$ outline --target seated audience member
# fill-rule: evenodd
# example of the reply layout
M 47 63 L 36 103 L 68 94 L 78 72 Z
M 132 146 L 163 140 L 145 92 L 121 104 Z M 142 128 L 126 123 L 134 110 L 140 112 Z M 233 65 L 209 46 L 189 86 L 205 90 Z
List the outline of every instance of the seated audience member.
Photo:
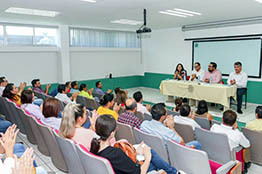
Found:
M 41 87 L 40 79 L 35 79 L 31 81 L 32 87 L 33 87 L 33 91 L 35 91 L 39 93 L 42 93 L 48 95 L 49 90 L 51 86 L 52 85 L 48 84 L 47 83 L 46 88 L 44 91 Z
M 5 156 L 5 157 L 4 161 L 0 160 L 0 169 L 1 173 L 6 174 L 35 174 L 33 173 L 39 174 L 43 174 L 47 172 L 41 167 L 37 167 L 34 170 L 34 165 L 36 166 L 36 164 L 34 164 L 33 166 L 34 161 L 33 156 L 33 148 L 27 149 L 24 148 L 24 145 L 20 144 L 15 144 L 16 140 L 16 137 L 19 130 L 16 130 L 16 125 L 11 125 L 7 130 L 5 134 L 2 134 L 2 138 L 0 138 L 0 153 L 4 152 Z M 18 161 L 17 157 L 21 158 Z M 23 167 L 26 167 L 26 171 L 24 170 L 25 168 Z M 23 166 L 23 165 L 27 165 L 28 166 Z
M 65 83 L 67 91 L 65 92 L 70 93 L 70 91 L 72 87 L 71 86 L 71 82 L 69 81 Z
M 44 116 L 43 116 L 41 108 L 38 105 L 32 104 L 34 100 L 34 92 L 33 94 L 32 90 L 24 90 L 21 95 L 21 104 L 22 102 L 21 108 L 27 111 L 31 114 L 33 115 L 40 120 L 44 119 Z
M 211 127 L 210 131 L 218 133 L 223 133 L 227 135 L 228 137 L 229 143 L 231 150 L 239 146 L 246 148 L 250 147 L 250 143 L 248 139 L 245 137 L 243 133 L 238 130 L 237 118 L 237 114 L 233 111 L 232 110 L 228 110 L 223 113 L 222 123 L 221 125 L 215 124 Z
M 128 97 L 126 93 L 124 93 L 126 92 L 121 90 L 117 93 L 116 98 L 116 103 L 122 107 L 123 108 L 125 108 L 125 101 L 126 101 Z
M 66 93 L 67 89 L 65 85 L 64 84 L 60 84 L 59 86 L 58 84 L 58 94 L 54 97 L 61 101 L 67 104 L 68 103 L 76 103 L 76 101 L 78 94 L 77 92 L 73 93 L 74 94 L 70 97 L 68 97 Z
M 141 124 L 142 124 L 142 120 L 141 120 L 135 115 L 137 108 L 137 104 L 135 100 L 133 99 L 127 99 L 125 104 L 126 106 L 126 111 L 124 113 L 120 114 L 118 118 L 118 122 L 130 125 L 131 127 L 135 127 L 139 129 Z
M 96 83 L 96 87 L 94 92 L 97 94 L 104 95 L 107 93 L 108 93 L 108 94 L 112 92 L 111 88 L 110 90 L 109 88 L 105 93 L 102 89 L 102 82 L 101 81 L 97 81 Z
M 26 85 L 25 81 L 24 83 L 21 83 L 19 89 L 12 83 L 7 84 L 7 85 L 4 90 L 3 93 L 2 97 L 5 97 L 11 100 L 18 105 L 21 106 L 21 94 Z
M 150 110 L 151 110 L 151 106 L 149 105 L 144 105 L 142 104 L 143 100 L 143 96 L 141 92 L 139 91 L 138 91 L 134 93 L 133 96 L 133 97 L 137 103 L 137 111 L 143 113 L 141 114 L 145 114 L 145 113 L 149 115 L 151 115 Z
M 210 62 L 208 69 L 208 71 L 206 71 L 204 77 L 203 76 L 203 81 L 207 83 L 211 83 L 210 82 L 211 79 L 213 84 L 217 84 L 222 82 L 222 75 L 220 71 L 218 70 L 217 69 L 217 64 L 214 62 Z
M 4 90 L 8 83 L 8 82 L 5 77 L 0 77 L 0 95 L 1 97 Z
M 173 108 L 174 113 L 175 112 L 180 112 L 180 109 L 183 104 L 183 99 L 181 98 L 176 98 L 175 101 L 175 106 L 177 107 Z
M 137 149 L 137 153 L 143 154 L 145 158 L 145 162 L 141 165 L 137 164 L 128 157 L 126 153 L 119 148 L 114 147 L 110 146 L 110 140 L 114 138 L 116 130 L 116 120 L 110 115 L 103 115 L 98 117 L 96 121 L 95 127 L 96 133 L 99 137 L 92 140 L 91 147 L 90 151 L 95 154 L 105 158 L 109 160 L 116 174 L 130 173 L 135 174 L 145 174 L 153 170 L 158 170 L 162 169 L 168 174 L 175 174 L 179 173 L 175 168 L 171 166 L 166 162 L 153 150 L 145 144 L 141 144 Z
M 79 91 L 78 87 L 79 89 L 78 82 L 77 81 L 73 81 L 72 83 L 71 81 L 71 86 L 70 93 L 80 92 Z
M 192 126 L 193 130 L 196 128 L 194 127 L 201 128 L 200 126 L 193 118 L 190 106 L 187 104 L 183 104 L 180 109 L 180 116 L 175 116 L 174 119 L 175 123 L 177 123 L 184 124 Z
M 243 113 L 241 109 L 242 109 L 242 105 L 243 95 L 245 94 L 247 85 L 248 77 L 246 73 L 242 71 L 242 63 L 240 62 L 235 62 L 234 65 L 235 72 L 231 72 L 227 81 L 227 84 L 234 85 L 238 86 L 237 87 L 237 111 L 240 115 L 241 114 Z
M 117 121 L 118 117 L 118 113 L 120 109 L 120 107 L 115 103 L 114 102 L 114 95 L 112 94 L 105 94 L 100 100 L 101 107 L 100 105 L 97 111 L 98 114 L 101 115 L 112 115 Z M 111 109 L 112 107 L 113 109 L 113 110 Z
M 248 122 L 247 121 L 246 128 L 257 131 L 262 131 L 262 106 L 257 106 L 255 111 L 256 119 Z
M 206 118 L 211 121 L 212 119 L 213 121 L 213 118 L 211 114 L 209 112 L 208 114 L 208 109 L 207 102 L 204 100 L 200 100 L 198 104 L 197 111 L 195 112 L 195 116 L 200 117 Z
M 202 80 L 204 76 L 205 72 L 201 67 L 200 63 L 199 62 L 195 62 L 194 67 L 194 69 L 191 76 L 191 81 L 195 81 L 196 80 L 202 81 Z
M 66 82 L 65 84 L 67 92 L 66 90 L 66 93 L 70 93 L 71 87 L 71 82 Z M 58 87 L 52 91 L 50 95 L 51 96 L 55 97 L 58 93 Z
M 57 130 L 59 130 L 61 122 L 61 118 L 58 118 L 58 117 L 60 110 L 60 104 L 58 100 L 59 99 L 53 98 L 48 98 L 44 101 L 43 106 L 43 114 L 45 118 L 41 121 L 46 125 L 49 126 Z
M 167 111 L 164 103 L 158 103 L 153 106 L 151 110 L 152 118 L 154 118 L 150 121 L 147 120 L 143 121 L 140 127 L 141 130 L 150 134 L 157 135 L 161 136 L 164 140 L 165 142 L 169 139 L 181 144 L 184 144 L 184 142 L 183 138 L 179 135 L 175 129 L 174 124 L 174 117 L 170 115 L 168 117 L 167 115 Z M 194 146 L 198 149 L 202 148 L 198 141 L 193 141 L 186 144 L 188 146 Z
M 92 96 L 93 90 L 93 89 L 92 87 L 89 91 L 87 88 L 87 85 L 85 84 L 81 84 L 79 90 L 80 91 L 79 95 L 90 99 L 94 99 L 93 94 Z
M 187 71 L 186 71 L 181 63 L 179 63 L 178 65 L 177 63 L 176 69 L 174 73 L 174 79 L 177 80 L 182 80 L 187 77 Z
M 91 142 L 95 135 L 95 130 L 94 125 L 95 127 L 95 122 L 98 116 L 96 112 L 94 111 L 91 118 L 89 115 L 89 119 L 91 123 L 91 125 L 90 129 L 87 129 L 83 127 L 83 126 L 88 118 L 87 117 L 87 113 L 86 109 L 83 105 L 71 103 L 69 105 L 68 103 L 64 109 L 61 124 L 59 131 L 60 136 L 65 137 L 63 138 L 73 139 L 75 142 L 84 146 L 89 150 L 90 150 Z
M 118 92 L 123 91 L 125 92 L 128 97 L 128 90 L 124 90 L 119 87 L 115 88 L 114 91 L 116 96 L 118 93 Z

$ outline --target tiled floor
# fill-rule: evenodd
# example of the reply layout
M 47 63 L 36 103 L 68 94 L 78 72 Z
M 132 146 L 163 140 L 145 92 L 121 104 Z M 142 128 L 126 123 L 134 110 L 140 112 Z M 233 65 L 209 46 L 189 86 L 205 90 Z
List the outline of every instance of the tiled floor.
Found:
M 43 167 L 47 172 L 51 174 L 54 173 L 58 174 L 62 174 L 65 172 L 62 172 L 58 169 L 52 164 L 51 158 L 44 155 L 39 152 L 36 145 L 29 143 L 25 135 L 24 135 L 20 133 L 19 134 L 17 138 L 17 142 L 22 142 L 28 147 L 33 147 L 34 149 L 36 158 L 35 159 L 38 165 Z M 144 100 L 153 103 L 162 102 L 166 102 L 167 98 L 166 96 L 162 96 L 159 91 L 160 90 L 154 89 L 141 87 L 139 88 L 134 88 L 128 89 L 129 95 L 131 98 L 133 94 L 133 93 L 139 90 L 143 93 L 144 97 Z M 243 109 L 244 114 L 240 115 L 239 116 L 239 121 L 243 121 L 244 122 L 255 119 L 254 112 L 256 105 L 250 104 L 248 104 L 247 110 Z M 257 164 L 252 164 L 249 170 L 248 174 L 261 174 L 262 172 L 262 166 L 256 165 Z M 215 115 L 221 117 L 222 113 L 219 109 L 215 108 L 210 108 L 210 111 Z M 166 103 L 168 107 L 169 106 L 173 107 L 175 105 L 172 103 Z M 194 107 L 193 110 L 195 109 Z

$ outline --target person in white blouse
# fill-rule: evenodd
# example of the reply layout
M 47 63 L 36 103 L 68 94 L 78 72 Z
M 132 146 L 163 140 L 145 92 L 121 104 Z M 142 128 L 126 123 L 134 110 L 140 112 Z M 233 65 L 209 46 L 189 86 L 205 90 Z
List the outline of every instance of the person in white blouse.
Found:
M 191 77 L 191 81 L 199 80 L 198 79 L 198 77 L 200 81 L 202 81 L 204 76 L 205 72 L 201 67 L 200 63 L 199 62 L 195 62 L 194 66 L 194 70 L 192 72 Z
M 71 97 L 68 97 L 66 93 L 67 93 L 66 91 L 68 90 L 66 86 L 67 85 L 61 84 L 59 84 L 58 87 L 58 94 L 54 97 L 57 99 L 65 103 L 65 104 L 72 103 L 76 103 L 76 101 L 78 94 L 77 92 L 74 92 Z
M 143 96 L 141 92 L 139 91 L 138 91 L 134 93 L 133 96 L 133 97 L 137 103 L 137 111 L 143 113 L 141 114 L 145 114 L 145 113 L 149 115 L 151 115 L 150 110 L 151 110 L 151 106 L 149 105 L 145 105 L 145 106 L 142 104 L 143 100 Z
M 242 63 L 240 62 L 235 62 L 234 65 L 235 72 L 231 72 L 227 81 L 227 84 L 232 85 L 236 85 L 237 87 L 237 111 L 240 115 L 241 114 L 243 113 L 241 109 L 242 108 L 242 104 L 243 96 L 245 93 L 247 89 L 247 85 L 248 77 L 246 73 L 242 71 Z
M 222 119 L 223 123 L 221 125 L 215 124 L 212 126 L 210 130 L 211 132 L 222 133 L 226 134 L 228 137 L 228 139 L 231 150 L 237 147 L 241 146 L 245 148 L 246 148 L 250 147 L 250 143 L 248 139 L 245 137 L 243 133 L 238 130 L 237 118 L 237 114 L 233 111 L 232 110 L 228 110 L 223 113 L 223 117 Z

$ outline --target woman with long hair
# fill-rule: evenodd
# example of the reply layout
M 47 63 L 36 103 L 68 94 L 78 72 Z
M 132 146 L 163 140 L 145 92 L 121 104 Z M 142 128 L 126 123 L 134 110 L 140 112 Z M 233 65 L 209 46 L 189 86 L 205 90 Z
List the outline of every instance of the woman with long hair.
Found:
M 96 154 L 105 158 L 109 160 L 116 174 L 145 174 L 150 171 L 155 170 L 161 170 L 159 169 L 165 170 L 166 173 L 171 174 L 176 174 L 179 172 L 175 168 L 171 166 L 166 162 L 154 151 L 148 146 L 144 144 L 139 146 L 142 149 L 138 150 L 144 155 L 145 159 L 144 163 L 141 165 L 134 162 L 119 148 L 111 147 L 110 142 L 111 139 L 114 138 L 116 130 L 116 120 L 110 115 L 103 115 L 98 117 L 96 121 L 95 127 L 96 133 L 100 138 L 94 138 L 91 143 L 91 147 L 90 152 Z
M 21 94 L 26 85 L 26 83 L 21 83 L 19 88 L 18 88 L 12 83 L 8 83 L 3 92 L 2 97 L 5 97 L 11 100 L 17 104 L 17 105 L 21 106 Z
M 207 102 L 205 100 L 201 100 L 202 101 L 199 101 L 198 105 L 196 113 L 195 111 L 195 116 L 200 117 L 208 118 L 208 120 L 211 120 L 209 121 L 213 120 L 213 118 L 211 114 L 209 112 L 208 114 L 208 109 Z
M 115 119 L 116 121 L 118 118 L 118 114 L 120 109 L 119 105 L 116 105 L 118 104 L 114 102 L 114 95 L 112 94 L 105 94 L 100 100 L 100 105 L 101 105 L 98 109 L 97 111 L 99 115 L 103 115 L 107 114 L 108 115 L 112 115 Z
M 179 63 L 178 65 L 177 63 L 176 69 L 174 73 L 174 79 L 177 80 L 183 80 L 185 76 L 186 78 L 187 76 L 187 71 L 186 71 L 181 63 Z

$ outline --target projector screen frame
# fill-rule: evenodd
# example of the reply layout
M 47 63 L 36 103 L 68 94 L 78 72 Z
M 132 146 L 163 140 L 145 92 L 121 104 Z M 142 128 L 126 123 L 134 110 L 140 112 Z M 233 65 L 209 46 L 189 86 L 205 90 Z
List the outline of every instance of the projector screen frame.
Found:
M 261 75 L 262 61 L 262 38 L 260 37 L 244 38 L 238 38 L 222 39 L 215 39 L 215 37 L 211 38 L 213 39 L 207 39 L 201 38 L 204 40 L 192 40 L 192 72 L 194 69 L 194 43 L 197 42 L 211 42 L 228 41 L 245 40 L 259 40 L 261 41 L 260 50 L 260 56 L 259 71 L 259 75 L 257 76 L 250 76 L 248 75 L 249 78 L 252 78 L 261 79 Z M 222 72 L 222 76 L 229 76 L 229 74 L 223 74 Z M 233 71 L 233 66 L 232 68 L 232 73 Z

